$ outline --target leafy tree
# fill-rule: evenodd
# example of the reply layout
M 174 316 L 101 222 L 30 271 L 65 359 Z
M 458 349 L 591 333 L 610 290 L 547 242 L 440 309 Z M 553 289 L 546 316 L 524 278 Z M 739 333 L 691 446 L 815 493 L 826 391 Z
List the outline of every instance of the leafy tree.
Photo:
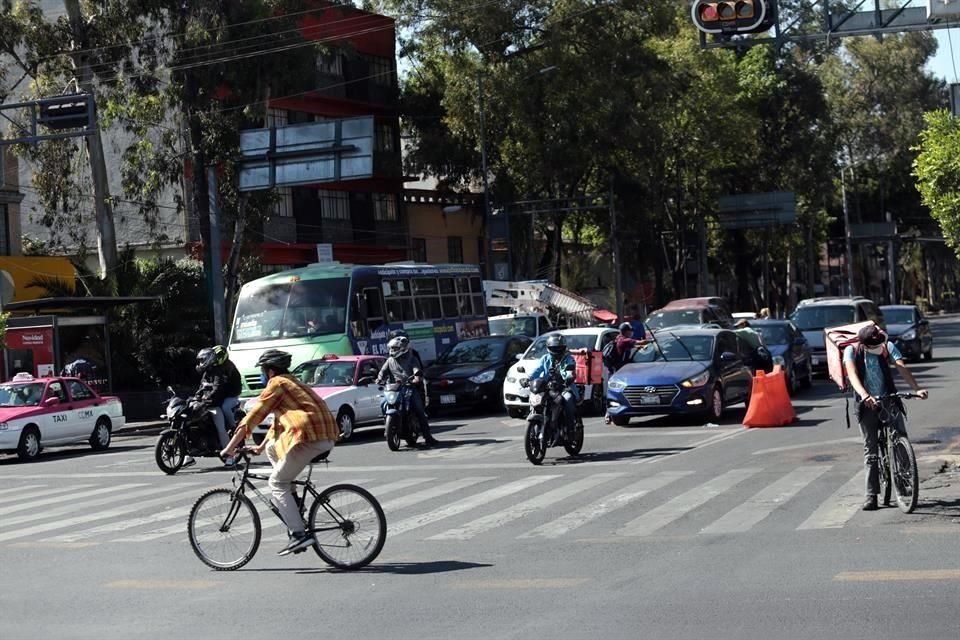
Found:
M 922 201 L 939 225 L 948 246 L 960 255 L 960 119 L 953 116 L 945 109 L 928 112 L 925 117 L 927 127 L 920 133 L 919 144 L 914 148 L 918 152 L 913 165 L 913 172 Z

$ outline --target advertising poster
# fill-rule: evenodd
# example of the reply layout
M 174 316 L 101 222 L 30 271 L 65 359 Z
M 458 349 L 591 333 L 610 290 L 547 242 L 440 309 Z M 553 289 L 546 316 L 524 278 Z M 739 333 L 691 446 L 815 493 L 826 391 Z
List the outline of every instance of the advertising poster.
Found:
M 488 322 L 485 320 L 475 320 L 456 323 L 458 338 L 461 340 L 468 338 L 483 337 L 488 335 Z
M 420 322 L 406 323 L 402 326 L 407 333 L 413 348 L 419 352 L 421 359 L 425 364 L 434 360 L 438 357 L 433 324 L 431 321 Z
M 42 327 L 40 328 L 9 328 L 6 333 L 7 353 L 10 377 L 22 371 L 38 377 L 53 369 L 55 361 L 53 343 L 53 327 Z

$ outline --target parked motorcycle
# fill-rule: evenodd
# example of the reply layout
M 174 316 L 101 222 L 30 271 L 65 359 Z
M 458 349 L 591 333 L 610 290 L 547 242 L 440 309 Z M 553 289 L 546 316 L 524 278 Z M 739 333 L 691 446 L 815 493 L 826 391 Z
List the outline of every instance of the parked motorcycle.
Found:
M 182 467 L 187 456 L 196 457 L 218 457 L 221 449 L 212 414 L 209 409 L 201 409 L 194 406 L 185 398 L 176 395 L 172 388 L 168 387 L 169 397 L 163 417 L 168 420 L 170 427 L 161 432 L 155 448 L 155 457 L 158 467 L 166 474 L 173 475 Z M 239 405 L 233 414 L 237 425 L 245 414 Z M 227 431 L 229 439 L 233 431 L 228 425 Z
M 558 372 L 554 369 L 544 378 L 523 382 L 530 388 L 528 423 L 524 441 L 526 455 L 529 461 L 535 465 L 541 465 L 548 448 L 562 445 L 570 456 L 577 456 L 582 449 L 584 437 L 584 426 L 577 410 L 573 427 L 568 425 L 564 415 L 564 404 L 563 395 L 566 385 Z
M 388 385 L 385 389 L 384 397 L 385 417 L 385 433 L 388 446 L 391 451 L 399 451 L 401 439 L 410 447 L 415 446 L 419 437 L 422 433 L 422 426 L 418 417 L 411 409 L 412 395 L 419 392 L 413 381 L 416 376 L 412 376 L 402 383 Z

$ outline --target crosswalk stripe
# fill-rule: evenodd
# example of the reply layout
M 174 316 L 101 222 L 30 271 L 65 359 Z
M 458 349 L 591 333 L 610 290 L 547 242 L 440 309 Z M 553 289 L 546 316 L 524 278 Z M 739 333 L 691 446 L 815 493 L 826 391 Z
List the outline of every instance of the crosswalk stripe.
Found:
M 178 489 L 182 489 L 182 485 L 178 486 L 171 486 L 155 487 L 133 491 L 129 489 L 142 485 L 127 486 L 118 484 L 109 495 L 95 499 L 76 502 L 48 510 L 41 510 L 32 514 L 3 519 L 0 523 L 0 529 L 6 529 L 26 523 L 53 518 L 68 517 L 73 513 L 80 512 L 90 512 L 90 508 L 113 503 L 120 502 L 117 492 L 122 491 L 121 497 L 124 502 L 132 499 L 164 492 L 169 493 Z M 95 510 L 94 515 L 101 512 Z M 171 500 L 171 495 L 166 498 Z
M 397 498 L 380 504 L 386 514 L 392 511 L 397 510 L 457 491 L 479 483 L 496 479 L 491 477 L 465 477 L 457 480 L 437 485 L 433 487 Z
M 60 495 L 33 500 L 0 508 L 0 517 L 19 511 L 24 511 L 62 502 L 75 502 L 80 498 L 99 495 L 103 493 L 113 493 L 123 488 L 145 487 L 143 483 L 136 484 L 126 484 L 109 487 L 100 487 L 83 491 L 73 491 L 73 487 L 68 487 L 67 493 L 63 493 L 60 489 L 52 490 L 48 493 L 59 493 Z M 0 527 L 5 526 L 9 521 L 5 519 L 0 522 Z
M 38 489 L 33 491 L 26 491 L 17 495 L 0 498 L 0 503 L 5 503 L 16 502 L 33 499 L 44 496 L 48 496 L 60 493 L 86 488 L 93 485 L 74 485 L 72 486 L 64 486 L 53 488 Z
M 693 471 L 670 471 L 659 473 L 641 480 L 606 496 L 593 503 L 571 512 L 553 521 L 540 526 L 519 536 L 520 539 L 537 537 L 548 538 L 557 538 L 601 516 L 625 506 L 631 502 L 653 491 L 663 487 L 679 479 L 693 474 Z
M 388 525 L 388 535 L 398 535 L 469 510 L 507 496 L 524 490 L 548 480 L 561 477 L 557 475 L 545 475 L 525 478 L 490 489 L 453 503 L 416 516 L 412 516 L 393 525 Z
M 862 469 L 824 502 L 797 529 L 802 530 L 838 528 L 842 528 L 860 509 L 864 499 L 865 473 Z
M 170 499 L 169 490 L 175 487 L 166 487 L 168 494 L 160 497 L 147 500 L 142 500 L 102 511 L 96 511 L 83 515 L 65 519 L 58 519 L 52 522 L 42 523 L 25 528 L 3 533 L 0 533 L 0 543 L 10 540 L 70 527 L 91 522 L 122 516 L 137 510 L 169 503 Z M 155 488 L 148 492 L 144 491 L 138 492 L 141 496 L 150 493 L 156 494 L 160 492 L 160 488 Z
M 748 530 L 758 523 L 829 469 L 830 465 L 820 465 L 816 466 L 803 466 L 793 470 L 772 484 L 764 488 L 748 500 L 703 529 L 701 533 L 709 534 L 743 532 Z
M 4 489 L 0 489 L 0 495 L 11 493 L 16 493 L 22 491 L 31 490 L 41 488 L 46 485 L 25 485 L 27 486 L 12 487 Z
M 147 516 L 136 518 L 129 518 L 78 532 L 58 535 L 50 538 L 46 538 L 45 541 L 56 542 L 75 542 L 108 535 L 129 529 L 162 522 L 173 519 L 186 518 L 190 510 L 190 506 L 170 509 Z M 185 526 L 180 527 L 185 530 Z
M 618 530 L 616 534 L 622 536 L 643 536 L 648 535 L 669 524 L 728 490 L 761 470 L 757 468 L 733 469 L 697 487 L 677 496 L 631 521 Z
M 464 540 L 469 539 L 483 532 L 500 526 L 523 517 L 537 510 L 564 500 L 614 478 L 621 477 L 625 473 L 599 473 L 576 481 L 570 482 L 558 488 L 544 493 L 508 508 L 473 521 L 464 525 L 427 538 L 429 540 Z

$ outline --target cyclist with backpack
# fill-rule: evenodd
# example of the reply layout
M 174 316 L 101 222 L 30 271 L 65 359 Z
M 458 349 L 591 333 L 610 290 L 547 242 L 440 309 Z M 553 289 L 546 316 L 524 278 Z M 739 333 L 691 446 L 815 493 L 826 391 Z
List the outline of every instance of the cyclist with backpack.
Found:
M 878 456 L 878 440 L 880 424 L 880 405 L 876 397 L 896 392 L 890 365 L 895 365 L 900 374 L 922 399 L 928 398 L 928 392 L 920 388 L 912 374 L 904 363 L 903 356 L 894 344 L 888 341 L 886 333 L 875 323 L 864 327 L 858 332 L 857 343 L 846 346 L 843 353 L 843 364 L 851 386 L 856 393 L 856 414 L 864 442 L 864 461 L 866 472 L 866 499 L 862 508 L 865 512 L 878 509 L 878 495 L 880 490 Z M 895 428 L 902 431 L 902 422 L 898 420 Z

